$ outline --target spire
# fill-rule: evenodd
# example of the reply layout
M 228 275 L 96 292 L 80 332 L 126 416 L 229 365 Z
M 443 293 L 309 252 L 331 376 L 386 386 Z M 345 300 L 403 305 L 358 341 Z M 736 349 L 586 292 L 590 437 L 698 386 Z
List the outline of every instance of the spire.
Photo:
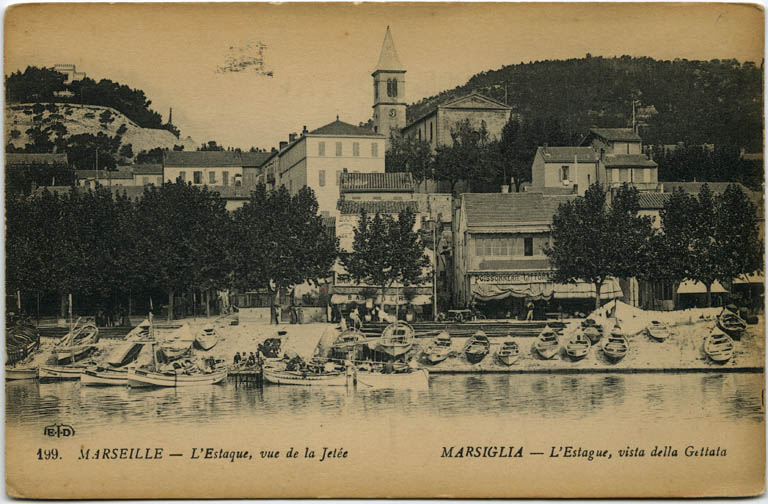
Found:
M 399 59 L 392 37 L 389 26 L 387 27 L 379 59 L 375 69 L 377 71 L 388 71 L 386 70 L 394 71 L 405 70 L 405 69 Z

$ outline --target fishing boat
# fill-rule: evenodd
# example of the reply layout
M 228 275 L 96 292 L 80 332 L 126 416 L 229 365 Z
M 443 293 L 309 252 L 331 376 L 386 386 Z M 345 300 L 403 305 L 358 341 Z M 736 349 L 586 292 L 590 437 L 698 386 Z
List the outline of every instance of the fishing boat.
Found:
M 710 333 L 705 340 L 704 345 L 704 350 L 710 359 L 716 362 L 727 362 L 733 355 L 735 346 L 732 338 L 720 329 L 716 327 Z
M 565 346 L 566 354 L 574 361 L 582 359 L 586 356 L 591 346 L 590 340 L 583 333 L 579 331 L 570 338 Z
M 217 344 L 218 340 L 218 335 L 213 327 L 209 325 L 210 326 L 203 327 L 197 334 L 195 338 L 195 342 L 197 346 L 201 349 L 205 351 L 209 350 Z
M 746 322 L 736 314 L 726 309 L 717 317 L 717 326 L 724 332 L 732 338 L 738 341 L 746 330 L 747 326 Z
M 7 365 L 14 366 L 27 358 L 34 352 L 39 349 L 40 343 L 40 337 L 39 332 L 35 326 L 26 317 L 22 317 L 8 323 L 6 338 Z
M 16 380 L 30 380 L 37 379 L 38 375 L 38 367 L 5 367 L 5 380 L 11 381 Z
M 646 332 L 650 338 L 652 338 L 658 341 L 664 341 L 670 336 L 670 332 L 669 328 L 666 323 L 659 321 L 653 320 L 646 328 Z
M 119 367 L 127 365 L 136 360 L 144 347 L 145 343 L 133 341 L 129 341 L 120 345 L 112 351 L 106 361 L 106 363 L 113 367 Z
M 594 319 L 588 318 L 581 322 L 581 330 L 584 335 L 590 340 L 590 343 L 594 345 L 596 343 L 600 340 L 603 334 L 603 327 L 597 323 Z
M 68 380 L 79 380 L 82 373 L 86 368 L 85 366 L 68 366 L 46 365 L 39 366 L 39 378 L 41 382 Z
M 473 364 L 480 362 L 487 356 L 490 350 L 490 342 L 484 331 L 476 331 L 473 335 L 467 342 L 464 348 L 464 352 L 468 361 Z
M 347 386 L 350 378 L 346 372 L 338 370 L 335 365 L 328 363 L 328 365 L 323 367 L 309 366 L 302 369 L 291 370 L 274 367 L 263 367 L 263 379 L 269 383 L 280 385 L 321 386 Z
M 365 338 L 362 332 L 354 328 L 342 331 L 334 341 L 331 346 L 331 353 L 334 358 L 343 360 L 353 358 L 358 345 L 364 342 Z
M 132 369 L 127 372 L 127 382 L 129 386 L 133 388 L 152 387 L 180 387 L 210 385 L 218 384 L 225 380 L 227 376 L 227 370 L 223 368 L 209 372 L 192 372 L 181 369 L 176 369 L 169 371 L 159 372 L 146 369 Z
M 510 366 L 519 360 L 520 354 L 520 350 L 518 344 L 514 341 L 510 339 L 507 339 L 502 342 L 501 346 L 496 354 L 496 357 L 499 362 L 505 365 Z
M 145 319 L 135 327 L 125 336 L 124 341 L 150 341 L 153 339 L 152 328 L 152 324 L 149 319 Z
M 95 349 L 98 341 L 98 328 L 94 323 L 90 321 L 80 324 L 80 319 L 78 319 L 67 334 L 58 342 L 54 348 L 53 353 L 57 360 L 57 364 L 72 363 L 82 359 Z
M 445 331 L 442 331 L 436 336 L 424 351 L 424 357 L 429 364 L 436 364 L 445 360 L 450 355 L 452 343 L 451 337 L 449 333 Z
M 128 368 L 114 368 L 97 366 L 85 369 L 81 372 L 80 379 L 80 385 L 89 386 L 128 385 Z
M 559 350 L 559 345 L 557 336 L 554 330 L 547 325 L 545 327 L 539 335 L 534 345 L 534 347 L 540 356 L 545 359 L 550 359 L 554 357 Z
M 166 336 L 163 342 L 159 345 L 160 349 L 168 360 L 174 360 L 179 358 L 186 354 L 192 347 L 195 338 L 192 336 L 188 325 L 185 323 Z
M 412 348 L 415 332 L 412 326 L 406 322 L 398 321 L 386 326 L 382 333 L 381 338 L 376 349 L 393 357 L 398 357 L 407 353 Z
M 429 373 L 427 369 L 419 368 L 408 368 L 407 370 L 398 372 L 386 372 L 382 370 L 357 370 L 355 374 L 355 381 L 358 388 L 392 389 L 399 388 L 428 388 L 429 384 Z
M 608 359 L 614 362 L 618 361 L 625 357 L 628 353 L 629 345 L 626 337 L 619 326 L 615 326 L 602 347 L 603 352 Z

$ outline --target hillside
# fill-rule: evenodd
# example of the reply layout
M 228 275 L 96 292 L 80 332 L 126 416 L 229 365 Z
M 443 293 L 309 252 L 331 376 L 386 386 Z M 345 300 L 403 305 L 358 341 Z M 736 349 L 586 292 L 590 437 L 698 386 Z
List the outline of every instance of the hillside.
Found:
M 418 118 L 438 104 L 476 91 L 504 102 L 506 89 L 507 101 L 524 120 L 533 121 L 555 118 L 563 125 L 568 135 L 576 141 L 592 126 L 621 127 L 630 125 L 632 120 L 632 101 L 635 100 L 640 131 L 646 144 L 674 144 L 681 141 L 691 145 L 710 144 L 744 147 L 750 152 L 762 152 L 763 120 L 763 90 L 762 65 L 733 60 L 692 61 L 684 60 L 664 61 L 626 56 L 615 58 L 592 57 L 588 54 L 585 58 L 553 61 L 539 61 L 508 66 L 474 75 L 466 84 L 424 99 L 409 106 L 407 110 L 408 121 Z
M 6 136 L 5 143 L 21 149 L 28 143 L 33 143 L 26 131 L 40 124 L 59 123 L 66 128 L 65 138 L 81 134 L 93 134 L 103 133 L 112 137 L 120 135 L 122 146 L 131 145 L 134 156 L 143 150 L 150 150 L 157 147 L 171 149 L 176 145 L 184 145 L 185 150 L 195 150 L 197 143 L 189 137 L 176 138 L 170 131 L 163 129 L 142 128 L 118 111 L 109 107 L 93 105 L 76 105 L 68 103 L 45 104 L 45 109 L 35 114 L 34 103 L 6 105 Z M 107 110 L 108 119 L 101 119 Z

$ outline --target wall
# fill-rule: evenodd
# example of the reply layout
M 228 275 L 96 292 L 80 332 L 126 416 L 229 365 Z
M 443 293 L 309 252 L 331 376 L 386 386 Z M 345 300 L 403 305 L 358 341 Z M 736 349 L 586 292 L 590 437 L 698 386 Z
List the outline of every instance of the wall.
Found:
M 597 163 L 550 162 L 545 164 L 538 154 L 532 168 L 532 173 L 534 180 L 532 186 L 537 187 L 566 188 L 570 187 L 572 188 L 574 184 L 578 184 L 578 194 L 583 196 L 589 185 L 595 182 L 597 177 Z M 562 166 L 568 166 L 569 185 L 565 185 L 561 179 Z
M 548 268 L 547 258 L 542 249 L 549 245 L 550 233 L 508 233 L 486 234 L 470 233 L 467 237 L 466 252 L 470 271 L 505 269 L 514 269 L 518 267 L 522 269 L 531 269 L 531 261 L 544 261 L 543 267 Z M 513 249 L 504 255 L 488 255 L 485 246 L 479 252 L 477 248 L 478 240 L 484 240 L 491 239 L 495 240 L 502 239 Z M 524 240 L 527 236 L 533 238 L 533 256 L 524 256 Z M 502 268 L 490 267 L 486 264 L 490 262 L 504 262 L 509 264 Z M 515 266 L 514 262 L 520 262 L 519 266 Z
M 452 145 L 453 141 L 451 135 L 451 130 L 455 128 L 457 123 L 468 119 L 473 128 L 477 129 L 481 128 L 481 124 L 484 120 L 491 139 L 500 138 L 502 129 L 508 121 L 511 112 L 508 110 L 492 110 L 452 108 L 439 108 L 437 114 L 436 134 L 439 145 Z
M 243 173 L 242 167 L 235 166 L 219 167 L 170 167 L 166 166 L 164 169 L 164 178 L 166 182 L 175 182 L 182 172 L 185 172 L 186 182 L 191 182 L 195 185 L 223 185 L 223 172 L 228 172 L 229 185 L 234 185 L 234 178 L 236 174 L 242 177 Z M 194 183 L 194 171 L 202 171 L 202 183 L 198 184 Z M 215 182 L 210 184 L 210 173 L 215 173 Z

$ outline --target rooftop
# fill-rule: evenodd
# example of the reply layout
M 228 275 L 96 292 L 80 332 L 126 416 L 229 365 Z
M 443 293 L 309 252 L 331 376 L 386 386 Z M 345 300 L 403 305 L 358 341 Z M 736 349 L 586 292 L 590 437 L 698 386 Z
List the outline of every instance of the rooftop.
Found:
M 603 138 L 608 141 L 618 141 L 641 142 L 642 140 L 640 136 L 631 128 L 591 128 L 590 133 Z
M 8 165 L 31 164 L 67 164 L 67 157 L 66 153 L 5 153 L 5 164 Z
M 166 151 L 164 154 L 164 167 L 231 167 L 235 166 L 239 167 L 243 166 L 243 162 L 241 158 L 241 153 L 234 151 Z
M 413 192 L 414 188 L 412 177 L 410 173 L 342 173 L 340 179 L 340 192 Z
M 418 202 L 414 201 L 379 200 L 372 201 L 340 200 L 338 205 L 340 213 L 344 215 L 350 215 L 359 214 L 363 208 L 370 215 L 377 214 L 397 214 L 409 207 L 415 213 L 419 213 L 419 207 Z
M 641 192 L 639 195 L 639 206 L 641 210 L 661 209 L 672 194 L 668 193 L 650 192 Z
M 271 152 L 249 152 L 242 152 L 241 157 L 243 166 L 254 167 L 258 167 L 264 164 L 265 161 L 271 156 Z
M 134 175 L 162 175 L 163 171 L 163 164 L 147 164 L 140 164 L 134 165 L 133 170 Z
M 597 153 L 590 147 L 583 147 L 561 146 L 554 147 L 550 146 L 539 146 L 537 152 L 541 152 L 545 162 L 561 162 L 572 163 L 576 158 L 579 162 L 592 163 L 598 160 Z
M 576 196 L 561 196 L 547 195 L 535 192 L 533 193 L 467 193 L 462 195 L 466 218 L 468 227 L 484 227 L 514 225 L 529 223 L 551 223 L 552 218 L 560 204 L 571 200 Z
M 646 167 L 653 168 L 659 166 L 655 162 L 651 160 L 646 156 L 642 154 L 606 154 L 604 160 L 606 167 Z
M 404 65 L 400 62 L 399 57 L 395 48 L 389 26 L 387 26 L 378 62 L 374 71 L 405 71 Z
M 364 136 L 383 137 L 383 135 L 374 132 L 367 128 L 352 125 L 339 120 L 337 115 L 336 120 L 332 122 L 314 130 L 309 133 L 311 135 L 347 136 Z
M 93 178 L 107 180 L 111 179 L 114 180 L 126 180 L 133 179 L 133 173 L 130 171 L 120 171 L 98 170 L 76 170 L 76 178 L 78 179 Z

